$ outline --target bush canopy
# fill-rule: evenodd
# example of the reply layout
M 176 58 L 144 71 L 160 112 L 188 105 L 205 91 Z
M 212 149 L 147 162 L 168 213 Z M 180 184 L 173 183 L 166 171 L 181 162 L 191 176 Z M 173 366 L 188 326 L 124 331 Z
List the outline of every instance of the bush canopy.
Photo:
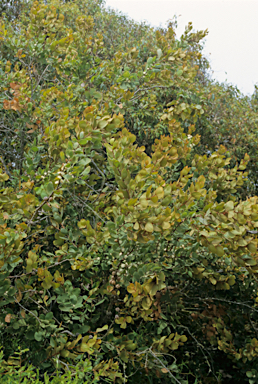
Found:
M 137 383 L 141 384 L 176 383 L 257 383 L 258 339 L 258 302 L 257 289 L 258 261 L 257 134 L 257 88 L 251 97 L 244 96 L 233 86 L 217 83 L 210 78 L 208 61 L 202 56 L 203 40 L 209 31 L 194 31 L 190 22 L 181 38 L 176 38 L 176 19 L 170 20 L 166 28 L 153 28 L 144 23 L 137 23 L 125 16 L 105 7 L 103 1 L 85 0 L 64 1 L 51 0 L 43 2 L 6 2 L 0 22 L 0 316 L 1 331 L 0 383 Z

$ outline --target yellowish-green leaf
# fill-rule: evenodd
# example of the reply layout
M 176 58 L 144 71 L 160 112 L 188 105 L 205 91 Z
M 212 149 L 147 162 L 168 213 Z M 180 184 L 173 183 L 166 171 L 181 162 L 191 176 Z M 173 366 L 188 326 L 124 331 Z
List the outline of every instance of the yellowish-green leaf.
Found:
M 149 222 L 145 225 L 145 231 L 152 233 L 154 229 L 153 226 L 153 224 Z

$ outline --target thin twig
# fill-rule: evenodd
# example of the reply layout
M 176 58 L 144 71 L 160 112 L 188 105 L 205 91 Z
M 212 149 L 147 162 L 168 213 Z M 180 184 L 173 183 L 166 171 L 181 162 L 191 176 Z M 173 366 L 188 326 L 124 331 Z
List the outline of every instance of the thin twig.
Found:
M 28 223 L 29 228 L 33 223 L 33 220 L 36 215 L 41 208 L 48 202 L 53 195 L 55 191 L 56 192 L 57 191 L 61 184 L 59 183 L 58 187 L 54 190 L 51 193 L 47 198 L 44 198 L 43 202 L 37 207 Z
M 152 350 L 150 347 L 149 350 L 148 350 L 151 355 L 160 363 L 163 367 L 164 368 L 168 371 L 169 375 L 179 384 L 181 384 L 181 383 L 172 373 L 163 363 L 156 355 Z
M 246 307 L 253 311 L 258 312 L 258 310 L 253 307 L 250 306 L 244 303 L 233 301 L 228 300 L 226 299 L 216 298 L 210 297 L 212 298 L 202 298 L 204 299 L 198 298 L 204 301 L 207 300 L 213 300 L 222 301 L 232 304 L 245 306 Z
M 40 324 L 41 324 L 41 322 L 39 318 L 31 311 L 24 307 L 19 303 L 17 299 L 15 299 L 15 302 L 23 309 L 28 312 L 34 317 L 37 319 Z
M 85 201 L 81 199 L 77 196 L 75 197 L 84 205 L 88 207 L 86 208 L 89 208 L 99 219 L 105 223 L 106 223 L 106 221 L 98 215 L 98 213 L 88 205 Z M 74 196 L 67 188 L 67 190 L 70 195 L 70 196 L 74 197 Z
M 201 347 L 201 350 L 206 361 L 209 367 L 209 372 L 213 372 L 212 373 L 217 381 L 218 382 L 219 382 L 218 378 L 214 372 L 213 361 L 212 363 L 212 358 L 208 350 L 196 339 L 194 335 L 190 332 L 188 327 L 182 325 L 178 325 L 178 327 L 185 328 L 190 335 L 195 341 L 197 344 L 197 345 Z M 203 351 L 204 349 L 210 357 L 211 359 L 211 364 L 209 361 L 207 357 Z M 212 364 L 212 368 L 211 366 Z

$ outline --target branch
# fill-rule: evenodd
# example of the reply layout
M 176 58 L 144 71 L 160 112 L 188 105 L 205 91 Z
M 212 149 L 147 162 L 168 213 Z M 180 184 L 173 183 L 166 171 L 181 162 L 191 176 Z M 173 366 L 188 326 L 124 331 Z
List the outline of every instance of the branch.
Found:
M 76 197 L 81 203 L 82 204 L 84 205 L 91 210 L 102 222 L 106 223 L 106 221 L 98 215 L 98 213 L 93 209 L 82 199 L 77 196 L 74 196 L 67 188 L 67 192 L 71 195 L 69 196 Z
M 12 176 L 7 167 L 5 163 L 5 162 L 1 156 L 0 155 L 0 159 L 7 175 L 8 175 L 10 180 L 12 179 Z
M 168 371 L 169 375 L 179 384 L 181 384 L 181 383 L 172 373 L 163 363 L 156 355 L 151 349 L 150 347 L 149 350 L 149 351 L 152 356 L 160 363 L 163 367 L 164 368 Z
M 28 226 L 32 226 L 30 225 L 34 224 L 33 221 L 34 218 L 38 212 L 50 199 L 53 195 L 55 191 L 56 192 L 60 187 L 61 185 L 60 181 L 56 189 L 52 191 L 50 195 L 48 197 L 44 197 L 43 202 L 37 207 L 28 223 Z
M 212 373 L 217 381 L 218 382 L 219 382 L 218 378 L 214 372 L 214 370 L 212 358 L 208 350 L 196 339 L 194 335 L 190 332 L 188 327 L 182 325 L 178 325 L 178 327 L 185 328 L 190 335 L 195 341 L 200 348 L 201 346 L 201 350 L 206 361 L 209 367 L 209 372 L 213 372 Z M 211 359 L 211 364 L 209 361 L 203 350 L 205 350 L 210 357 Z
M 147 349 L 142 352 L 136 353 L 136 355 L 138 355 L 145 354 L 145 352 L 147 357 L 148 353 L 149 353 L 160 363 L 162 367 L 166 369 L 172 378 L 179 384 L 181 384 L 181 383 L 172 373 L 164 364 L 157 356 L 152 350 L 151 347 Z
M 37 319 L 40 324 L 41 324 L 41 322 L 39 318 L 32 312 L 26 308 L 21 305 L 18 301 L 19 300 L 15 299 L 15 302 L 23 309 L 28 312 L 34 317 Z
M 147 88 L 140 88 L 137 90 L 135 92 L 133 96 L 129 101 L 132 101 L 136 99 L 141 96 L 135 97 L 135 96 L 138 92 L 142 92 L 143 90 L 143 92 L 147 91 L 151 89 L 160 88 L 166 89 L 171 87 L 171 85 L 167 86 L 155 85 L 156 86 L 152 86 Z M 121 101 L 121 99 L 124 97 L 122 96 L 115 101 L 116 104 Z
M 258 314 L 258 310 L 253 307 L 250 306 L 244 303 L 233 301 L 232 301 L 225 299 L 216 298 L 210 297 L 212 298 L 205 298 L 203 299 L 199 298 L 199 299 L 204 301 L 205 300 L 213 300 L 222 301 L 232 304 L 241 305 L 246 307 L 253 311 L 257 312 Z

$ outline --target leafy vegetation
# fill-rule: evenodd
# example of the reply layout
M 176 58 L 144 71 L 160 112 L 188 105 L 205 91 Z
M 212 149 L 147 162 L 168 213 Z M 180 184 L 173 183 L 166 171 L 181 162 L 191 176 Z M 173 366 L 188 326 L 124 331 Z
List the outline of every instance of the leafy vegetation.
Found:
M 146 383 L 257 383 L 258 331 L 257 254 L 258 203 L 256 193 L 256 158 L 257 90 L 251 98 L 243 97 L 236 88 L 212 81 L 208 74 L 209 63 L 202 55 L 202 41 L 208 31 L 194 32 L 190 23 L 179 40 L 175 36 L 176 20 L 170 21 L 166 29 L 155 29 L 145 24 L 138 24 L 122 15 L 106 9 L 102 0 L 70 1 L 51 0 L 46 2 L 25 2 L 2 17 L 0 25 L 0 207 L 0 264 L 1 382 L 6 383 Z

